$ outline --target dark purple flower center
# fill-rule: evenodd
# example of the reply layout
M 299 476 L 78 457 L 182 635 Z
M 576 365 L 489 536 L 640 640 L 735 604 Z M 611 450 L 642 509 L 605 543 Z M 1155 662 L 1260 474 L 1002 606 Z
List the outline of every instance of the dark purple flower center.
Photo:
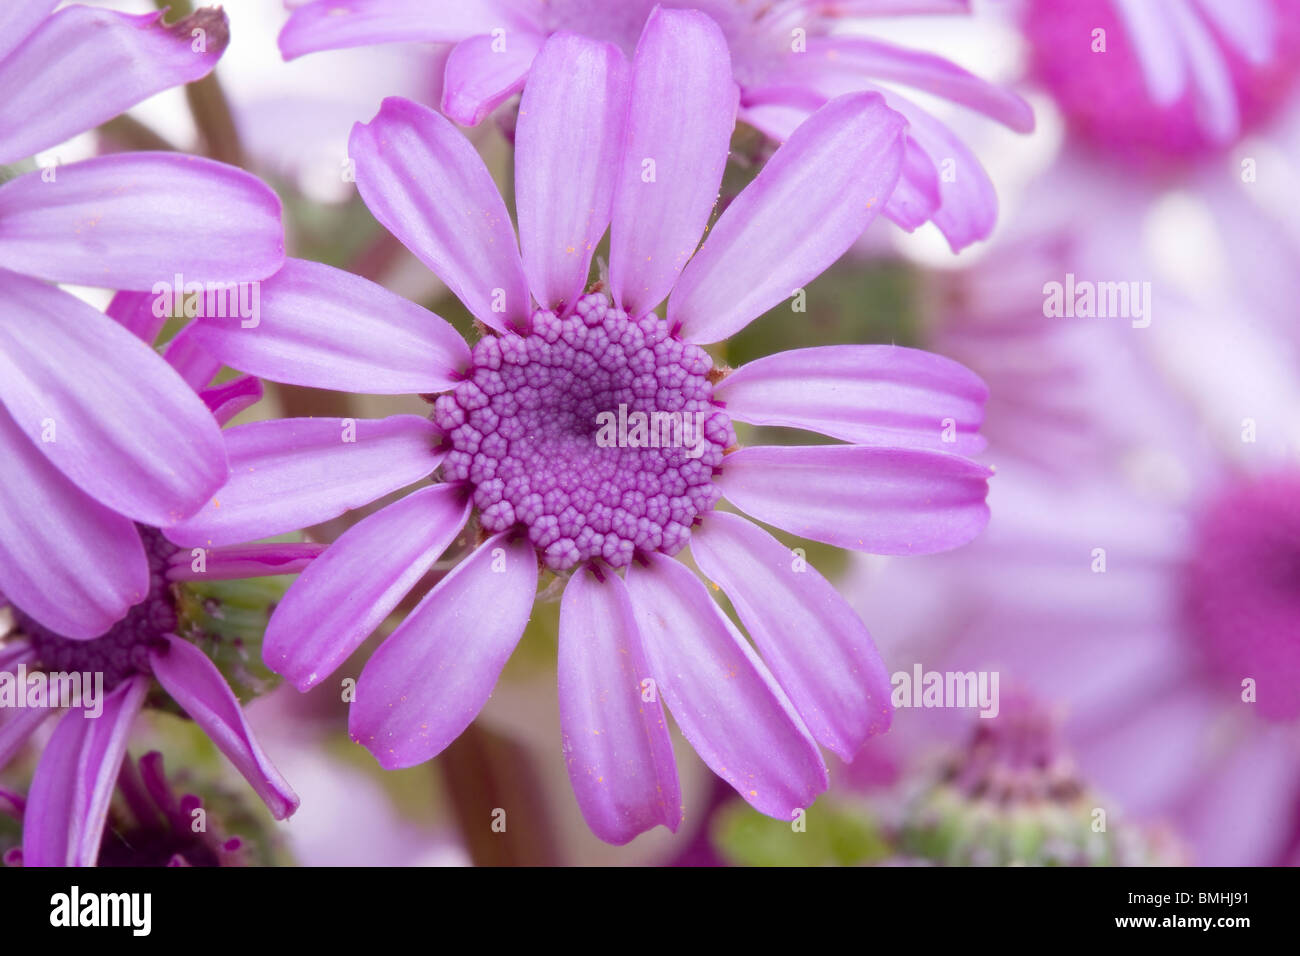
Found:
M 1300 472 L 1287 472 L 1238 481 L 1223 489 L 1201 512 L 1195 530 L 1195 548 L 1185 576 L 1184 607 L 1189 628 L 1198 636 L 1214 670 L 1237 689 L 1248 678 L 1255 682 L 1256 706 L 1263 715 L 1276 721 L 1300 718 Z
M 148 659 L 149 650 L 163 643 L 162 635 L 175 632 L 178 620 L 171 586 L 165 575 L 170 556 L 178 550 L 155 529 L 137 525 L 144 544 L 150 568 L 150 592 L 104 635 L 91 640 L 76 640 L 57 634 L 15 608 L 15 622 L 18 630 L 29 638 L 40 667 L 48 672 L 103 672 L 105 693 L 110 691 L 132 675 L 151 672 Z
M 674 554 L 684 546 L 695 518 L 713 507 L 719 496 L 712 476 L 735 439 L 729 418 L 712 402 L 711 359 L 704 350 L 671 336 L 666 322 L 652 313 L 634 320 L 602 294 L 587 294 L 564 318 L 546 310 L 534 313 L 530 333 L 486 337 L 474 347 L 472 365 L 462 382 L 436 400 L 433 421 L 442 429 L 451 448 L 442 467 L 445 480 L 471 484 L 482 527 L 493 533 L 521 525 L 549 568 L 562 571 L 598 557 L 616 567 L 627 566 L 637 551 Z

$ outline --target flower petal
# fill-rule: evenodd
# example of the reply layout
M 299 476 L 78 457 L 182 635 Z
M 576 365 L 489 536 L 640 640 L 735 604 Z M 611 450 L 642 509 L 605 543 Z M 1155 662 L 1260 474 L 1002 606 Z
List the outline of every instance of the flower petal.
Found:
M 691 553 L 703 574 L 723 588 L 764 659 L 817 740 L 849 762 L 869 737 L 888 729 L 892 716 L 890 676 L 865 626 L 833 586 L 813 568 L 791 554 L 790 549 L 744 518 L 717 511 L 709 513 L 690 535 Z
M 184 379 L 191 389 L 197 392 L 205 388 L 220 371 L 223 363 L 210 351 L 202 343 L 197 337 L 198 323 L 192 323 L 179 331 L 168 343 L 164 352 L 164 357 L 168 364 Z
M 76 784 L 77 799 L 72 826 L 70 865 L 88 867 L 96 864 L 112 796 L 126 752 L 132 725 L 143 706 L 151 682 L 146 675 L 136 675 L 117 687 L 104 698 L 102 712 L 96 715 L 85 707 L 77 711 L 90 726 L 86 730 Z
M 63 142 L 76 134 L 93 128 L 159 92 L 203 77 L 213 69 L 229 41 L 228 21 L 220 8 L 205 8 L 169 26 L 162 23 L 162 13 L 131 15 L 84 5 L 71 5 L 48 17 L 0 63 L 0 163 L 9 163 Z M 193 30 L 203 30 L 203 50 L 195 52 Z M 41 6 L 24 0 L 15 5 Z
M 27 39 L 58 4 L 61 0 L 28 0 L 22 3 L 9 3 L 0 8 L 0 60 L 2 60 Z
M 738 98 L 726 41 L 716 24 L 702 12 L 658 7 L 649 17 L 637 47 L 633 67 L 625 144 L 613 198 L 610 250 L 610 288 L 615 302 L 636 317 L 662 303 L 695 250 L 716 202 L 733 129 Z
M 64 713 L 44 749 L 28 792 L 28 802 L 23 821 L 23 864 L 28 867 L 65 867 L 71 863 L 77 782 L 86 735 L 92 725 L 78 709 Z
M 540 37 L 529 33 L 519 33 L 501 39 L 485 34 L 463 40 L 451 51 L 445 68 L 442 107 L 443 113 L 456 122 L 468 126 L 476 126 L 506 100 L 522 90 L 534 59 L 542 45 Z
M 576 572 L 565 587 L 560 610 L 558 661 L 558 682 L 563 748 L 570 780 L 588 826 L 603 841 L 622 846 L 640 833 L 662 824 L 675 833 L 682 815 L 680 790 L 670 738 L 659 699 L 644 700 L 642 682 L 650 676 L 624 581 L 615 574 L 605 573 L 602 580 L 589 569 Z
M 536 60 L 520 106 L 516 137 L 515 180 L 521 250 L 531 290 L 539 304 L 548 308 L 575 301 L 586 285 L 592 253 L 609 225 L 615 169 L 622 152 L 630 70 L 619 48 L 565 33 L 548 40 Z
M 446 390 L 470 361 L 468 345 L 444 319 L 368 280 L 328 265 L 290 258 L 276 275 L 261 283 L 257 322 L 246 325 L 240 320 L 204 319 L 194 325 L 196 341 L 230 366 L 275 382 L 370 394 L 425 394 Z
M 490 0 L 431 3 L 427 0 L 318 0 L 295 9 L 279 35 L 279 47 L 286 61 L 311 52 L 376 44 L 421 42 L 454 43 L 478 34 L 487 34 L 496 29 L 511 31 L 532 26 L 531 20 L 513 4 Z
M 967 107 L 983 114 L 1018 132 L 1027 133 L 1034 129 L 1033 111 L 1025 100 L 1010 90 L 984 80 L 940 56 L 858 36 L 829 36 L 809 38 L 806 58 L 795 58 L 798 64 L 806 68 L 856 73 L 868 78 L 907 86 Z
M 886 345 L 843 345 L 792 350 L 761 358 L 730 373 L 715 390 L 715 399 L 723 401 L 731 418 L 752 424 L 803 428 L 862 445 L 929 448 L 968 456 L 982 451 L 986 444 L 979 432 L 989 391 L 979 377 L 955 361 L 925 351 Z
M 725 496 L 748 515 L 797 535 L 849 549 L 879 554 L 924 554 L 952 549 L 970 541 L 987 525 L 989 511 L 985 501 L 990 470 L 968 459 L 927 449 L 844 446 L 749 447 L 726 457 L 717 483 Z
M 4 410 L 0 408 L 0 459 L 4 460 L 5 478 L 0 483 L 0 590 L 16 606 L 54 632 L 77 640 L 100 636 L 149 592 L 149 570 L 142 542 L 133 523 L 90 498 L 50 464 Z
M 158 298 L 150 292 L 120 291 L 114 295 L 104 313 L 129 330 L 148 345 L 152 345 L 155 341 L 167 322 L 167 316 L 155 314 L 154 305 Z
M 705 763 L 762 813 L 789 821 L 797 809 L 807 808 L 827 784 L 827 771 L 814 742 L 786 696 L 752 648 L 711 599 L 700 580 L 681 563 L 657 554 L 650 554 L 644 567 L 633 565 L 627 572 L 627 584 L 650 670 L 675 721 Z
M 212 412 L 214 419 L 222 427 L 244 410 L 257 403 L 264 396 L 261 381 L 252 376 L 243 375 L 225 382 L 200 391 L 199 396 Z
M 166 362 L 131 333 L 79 299 L 52 286 L 22 276 L 5 274 L 0 313 L 0 400 L 35 447 L 78 486 L 106 506 L 138 521 L 161 527 L 192 514 L 227 477 L 227 462 L 219 429 L 204 403 Z
M 413 415 L 396 415 L 383 419 L 296 418 L 256 422 L 228 429 L 224 433 L 231 464 L 230 479 L 197 514 L 166 529 L 167 538 L 182 546 L 216 546 L 246 542 L 312 526 L 369 503 L 431 474 L 444 454 L 436 450 L 441 434 L 429 420 Z
M 929 155 L 908 137 L 905 141 L 904 161 L 898 183 L 884 210 L 884 215 L 901 227 L 909 231 L 914 231 L 933 217 L 941 204 L 941 195 L 939 185 L 939 173 Z
M 683 337 L 693 342 L 715 342 L 731 334 L 817 276 L 854 243 L 887 201 L 898 180 L 903 159 L 904 121 L 875 94 L 854 93 L 833 99 L 802 124 L 719 218 L 703 246 L 683 271 L 668 305 L 669 323 L 680 325 Z
M 202 729 L 224 755 L 231 761 L 278 820 L 286 819 L 298 808 L 299 800 L 288 784 L 266 757 L 254 737 L 238 700 L 211 659 L 192 643 L 168 634 L 166 651 L 150 651 L 150 664 L 159 683 Z
M 369 660 L 362 672 L 350 712 L 349 731 L 354 740 L 365 745 L 385 769 L 413 766 L 435 757 L 465 729 L 483 707 L 527 623 L 535 597 L 538 575 L 537 555 L 525 536 L 511 542 L 506 532 L 488 539 L 428 594 Z
M 304 692 L 331 674 L 388 615 L 424 575 L 461 530 L 469 517 L 470 503 L 461 488 L 444 484 L 422 488 L 360 521 L 342 535 L 307 568 L 287 592 L 270 619 L 263 643 L 263 657 L 268 667 L 281 674 Z
M 205 553 L 203 562 L 199 564 L 191 553 L 183 550 L 176 553 L 170 561 L 166 576 L 172 581 L 193 580 L 229 580 L 299 573 L 327 549 L 327 544 L 313 542 L 288 542 L 280 543 L 250 544 L 218 548 Z
M 47 280 L 116 289 L 149 291 L 181 274 L 185 282 L 231 282 L 262 279 L 279 269 L 285 259 L 280 201 L 264 183 L 244 171 L 203 158 L 165 153 L 138 152 L 93 158 L 57 168 L 55 181 L 45 182 L 39 169 L 0 186 L 0 267 Z
M 60 721 L 41 758 L 32 781 L 24 819 L 23 844 L 23 866 L 93 866 L 97 859 L 111 797 L 125 753 L 130 729 L 143 704 L 149 688 L 149 680 L 141 674 L 116 688 L 104 698 L 102 715 L 92 718 L 82 707 L 68 711 Z
M 478 319 L 498 331 L 526 328 L 530 310 L 530 298 L 509 215 L 502 198 L 475 148 L 446 118 L 425 107 L 398 97 L 389 97 L 371 123 L 354 125 L 349 144 L 350 156 L 355 160 L 357 187 L 372 214 L 438 276 Z
M 942 202 L 931 219 L 948 241 L 952 250 L 957 253 L 971 243 L 988 237 L 996 223 L 998 206 L 996 191 L 987 173 L 974 154 L 956 134 L 930 114 L 903 97 L 881 90 L 889 107 L 904 115 L 908 122 L 908 144 L 924 151 L 935 165 L 946 165 L 945 171 L 951 174 L 939 176 L 938 187 Z

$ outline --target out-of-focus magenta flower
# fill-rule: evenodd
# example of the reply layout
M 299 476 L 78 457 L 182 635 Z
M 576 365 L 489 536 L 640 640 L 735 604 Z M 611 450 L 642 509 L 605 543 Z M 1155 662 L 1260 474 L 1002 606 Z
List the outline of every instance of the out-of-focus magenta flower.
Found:
M 903 669 L 918 661 L 931 670 L 1000 672 L 1002 688 L 1020 687 L 1065 707 L 1065 729 L 1088 780 L 1132 815 L 1174 822 L 1201 863 L 1221 865 L 1281 862 L 1300 834 L 1300 589 L 1300 433 L 1294 420 L 1300 397 L 1289 341 L 1277 336 L 1275 321 L 1259 322 L 1239 295 L 1221 303 L 1207 281 L 1201 303 L 1182 302 L 1157 280 L 1144 315 L 1044 315 L 1045 283 L 1073 274 L 1083 282 L 1124 284 L 1152 274 L 1152 265 L 1093 223 L 1037 241 L 1022 239 L 954 281 L 956 305 L 938 339 L 982 374 L 1002 401 L 990 404 L 990 436 L 999 476 L 989 500 L 999 519 L 979 542 L 953 555 L 861 572 L 859 610 L 874 617 L 887 658 Z M 961 710 L 900 714 L 890 743 L 917 747 Z M 908 614 L 905 597 L 918 592 L 934 599 L 921 614 Z
M 266 285 L 258 329 L 202 321 L 199 339 L 229 364 L 277 381 L 373 393 L 420 393 L 435 402 L 432 422 L 409 415 L 355 423 L 354 441 L 340 441 L 339 423 L 314 419 L 261 423 L 231 430 L 232 480 L 213 505 L 167 532 L 181 545 L 231 542 L 327 520 L 441 470 L 441 480 L 353 525 L 290 589 L 268 628 L 264 659 L 303 690 L 324 680 L 361 644 L 461 533 L 475 507 L 485 540 L 431 591 L 365 666 L 351 713 L 351 732 L 387 767 L 411 766 L 439 754 L 479 712 L 527 623 L 541 568 L 571 574 L 561 604 L 559 667 L 564 748 L 579 801 L 595 833 L 619 844 L 660 823 L 676 828 L 682 810 L 660 695 L 703 760 L 762 812 L 788 819 L 827 785 L 818 742 L 847 757 L 889 722 L 882 666 L 866 630 L 826 580 L 752 522 L 712 510 L 722 495 L 751 516 L 807 538 L 882 553 L 919 553 L 960 546 L 984 527 L 987 470 L 965 456 L 979 450 L 984 385 L 956 363 L 909 349 L 858 346 L 786 352 L 756 361 L 723 378 L 701 346 L 735 333 L 835 261 L 882 208 L 902 165 L 904 121 L 872 93 L 853 93 L 826 104 L 781 147 L 695 250 L 717 196 L 735 118 L 736 94 L 723 33 L 698 11 L 661 10 L 650 17 L 630 68 L 619 48 L 568 33 L 547 40 L 531 69 L 516 136 L 518 246 L 504 202 L 471 144 L 440 114 L 395 98 L 351 138 L 359 191 L 377 217 L 456 292 L 487 333 L 471 351 L 445 321 L 360 278 L 295 259 Z M 602 413 L 694 417 L 694 441 L 598 440 Z M 849 444 L 735 449 L 731 420 L 809 429 Z M 698 566 L 728 594 L 767 662 L 763 662 L 687 567 L 668 558 L 689 543 Z M 612 223 L 608 289 L 586 290 L 592 252 Z M 667 296 L 667 320 L 654 313 Z
M 1034 73 L 1049 89 L 1078 133 L 1113 150 L 1143 161 L 1194 156 L 1227 146 L 1272 113 L 1294 86 L 1296 57 L 1300 52 L 1300 4 L 1289 0 L 1025 0 L 1023 27 L 1032 49 Z
M 51 503 L 74 503 L 83 533 L 95 533 L 89 544 L 56 528 L 54 553 L 42 556 L 41 576 L 31 579 L 44 616 L 31 613 L 22 595 L 6 592 L 0 599 L 13 615 L 13 631 L 0 645 L 0 672 L 19 684 L 23 673 L 103 674 L 105 699 L 66 711 L 37 765 L 24 819 L 24 865 L 93 865 L 132 723 L 143 706 L 155 680 L 232 761 L 279 819 L 293 812 L 298 800 L 253 739 L 236 697 L 211 659 L 182 635 L 173 585 L 188 580 L 221 580 L 298 572 L 322 550 L 318 544 L 268 544 L 205 550 L 200 561 L 166 541 L 157 530 L 85 497 L 32 449 L 7 462 L 20 491 L 36 510 L 15 512 L 33 526 L 61 515 Z M 147 293 L 119 293 L 108 310 L 115 322 L 71 296 L 62 308 L 70 329 L 97 335 L 95 361 L 86 361 L 82 375 L 92 375 L 102 361 L 116 372 L 133 366 L 114 366 L 114 356 L 133 355 L 119 336 L 131 339 L 165 365 L 178 387 L 187 389 L 215 429 L 261 397 L 260 383 L 247 376 L 206 388 L 221 365 L 195 347 L 190 326 L 173 339 L 162 358 L 147 346 L 162 327 Z M 64 596 L 50 585 L 63 581 L 88 589 L 119 569 L 101 564 L 133 563 L 138 551 L 146 572 L 125 613 L 100 636 L 89 639 L 80 631 L 65 631 L 47 619 L 76 621 L 57 601 Z M 46 706 L 10 709 L 0 728 L 0 768 L 10 761 L 52 711 Z M 5 438 L 18 450 L 31 447 L 7 416 Z M 34 281 L 32 287 L 52 296 L 64 294 Z M 88 709 L 102 705 L 102 715 Z
M 0 590 L 41 624 L 77 640 L 101 635 L 148 593 L 149 565 L 134 522 L 158 527 L 192 514 L 226 478 L 228 467 L 219 429 L 200 396 L 146 343 L 52 283 L 64 282 L 144 293 L 179 272 L 193 282 L 256 280 L 273 273 L 284 262 L 280 204 L 269 188 L 240 170 L 196 157 L 137 152 L 31 171 L 0 186 L 0 450 L 8 475 L 0 487 Z M 228 40 L 221 11 L 204 10 L 170 27 L 158 15 L 134 16 L 74 5 L 50 14 L 54 2 L 9 3 L 0 17 L 0 162 L 13 162 L 101 122 L 157 91 L 209 73 Z
M 96 850 L 95 864 L 100 866 L 161 867 L 241 866 L 247 863 L 247 844 L 238 836 L 224 836 L 215 830 L 219 821 L 209 819 L 201 798 L 193 794 L 178 796 L 165 775 L 162 755 L 155 751 L 146 754 L 137 762 L 127 758 L 123 760 L 116 784 L 125 812 L 121 817 L 114 814 L 114 825 L 103 830 L 103 842 Z M 22 822 L 27 804 L 20 796 L 0 794 L 0 811 L 7 811 Z M 4 863 L 10 866 L 24 866 L 24 853 L 21 845 L 5 854 Z M 194 826 L 198 813 L 203 813 L 204 825 L 199 829 Z
M 698 9 L 718 24 L 729 46 L 734 77 L 740 89 L 739 117 L 782 143 L 810 114 L 835 96 L 854 91 L 877 91 L 909 121 L 901 182 L 885 206 L 884 215 L 910 231 L 932 220 L 957 250 L 990 234 L 996 218 L 996 194 L 978 160 L 953 132 L 910 99 L 892 90 L 895 85 L 948 99 L 1024 133 L 1033 129 L 1032 111 L 1019 96 L 985 82 L 940 57 L 864 37 L 831 32 L 845 18 L 921 13 L 968 13 L 967 3 L 930 0 L 894 0 L 884 3 L 819 0 L 618 0 L 469 0 L 454 4 L 431 4 L 413 0 L 319 0 L 296 9 L 279 37 L 286 59 L 321 50 L 378 43 L 421 41 L 456 44 L 446 65 L 442 110 L 455 121 L 472 126 L 524 87 L 539 49 L 548 35 L 568 31 L 617 45 L 630 55 L 652 10 L 657 7 Z M 680 70 L 695 67 L 683 58 Z

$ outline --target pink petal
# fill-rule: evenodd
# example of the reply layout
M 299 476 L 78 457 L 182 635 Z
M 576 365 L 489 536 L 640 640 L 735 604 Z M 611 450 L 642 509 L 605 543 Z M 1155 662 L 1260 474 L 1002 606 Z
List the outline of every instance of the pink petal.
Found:
M 143 545 L 133 522 L 92 500 L 50 464 L 4 410 L 0 408 L 0 459 L 4 460 L 5 478 L 0 484 L 0 589 L 13 604 L 54 632 L 76 639 L 89 639 L 102 634 L 148 594 L 149 572 Z
M 195 516 L 167 528 L 167 538 L 183 546 L 215 546 L 239 543 L 309 527 L 358 508 L 431 474 L 441 460 L 439 431 L 427 419 L 412 415 L 397 415 L 382 419 L 295 418 L 257 422 L 231 428 L 224 433 L 231 464 L 230 479 Z
M 0 60 L 4 59 L 15 49 L 38 27 L 58 4 L 61 0 L 26 0 L 21 3 L 9 3 L 0 8 Z
M 715 398 L 724 402 L 731 418 L 753 424 L 803 428 L 862 445 L 929 448 L 964 455 L 980 453 L 986 444 L 979 431 L 989 390 L 977 376 L 958 363 L 933 353 L 888 345 L 841 345 L 792 350 L 761 358 L 730 373 L 715 390 Z
M 223 426 L 243 411 L 255 404 L 263 397 L 262 383 L 255 377 L 243 375 L 199 392 L 199 396 L 210 409 L 216 422 Z
M 941 198 L 940 207 L 932 216 L 932 220 L 956 253 L 971 243 L 988 237 L 996 223 L 998 206 L 996 191 L 987 173 L 974 154 L 956 134 L 929 114 L 906 99 L 886 92 L 886 100 L 890 107 L 905 116 L 908 122 L 908 144 L 926 152 L 933 164 L 941 168 L 938 186 Z M 949 164 L 949 176 L 942 175 L 945 164 Z
M 83 708 L 66 712 L 44 752 L 33 778 L 24 819 L 23 860 L 25 866 L 93 866 L 97 859 L 111 798 L 125 753 L 130 730 L 148 692 L 149 680 L 139 675 L 120 685 L 105 697 L 102 715 L 92 718 Z
M 1270 727 L 1262 721 L 1251 721 L 1248 737 L 1236 740 L 1195 789 L 1185 825 L 1194 846 L 1196 863 L 1203 866 L 1264 866 L 1276 864 L 1281 835 L 1291 832 L 1294 825 L 1296 800 L 1300 792 L 1300 770 L 1295 762 L 1293 741 L 1282 727 Z
M 618 48 L 567 33 L 549 39 L 536 60 L 521 104 L 516 134 L 516 196 L 522 254 L 531 289 L 540 306 L 551 308 L 574 302 L 586 286 L 592 254 L 609 223 L 616 164 L 622 150 L 628 91 L 628 64 Z
M 906 16 L 928 14 L 970 14 L 971 0 L 815 0 L 815 5 L 832 16 L 845 17 Z
M 401 98 L 389 97 L 371 124 L 354 125 L 348 149 L 356 164 L 357 186 L 366 204 L 379 221 L 438 276 L 479 320 L 501 332 L 512 326 L 526 329 L 530 310 L 530 298 L 509 215 L 494 182 L 474 147 L 448 120 L 430 109 Z
M 941 195 L 939 187 L 939 174 L 931 158 L 913 140 L 905 139 L 904 162 L 898 183 L 883 212 L 889 219 L 908 231 L 914 231 L 933 217 L 941 204 Z
M 231 761 L 278 820 L 286 819 L 297 809 L 299 801 L 291 788 L 262 752 L 244 716 L 238 700 L 213 662 L 196 646 L 173 635 L 167 635 L 166 651 L 150 651 L 150 661 L 155 677 L 169 694 L 202 729 L 224 755 Z
M 682 274 L 667 307 L 669 322 L 680 325 L 683 337 L 694 342 L 713 342 L 727 337 L 819 275 L 855 242 L 892 194 L 902 166 L 904 120 L 875 95 L 857 92 L 832 100 L 811 116 L 769 160 L 756 179 L 735 199 L 714 226 L 708 238 Z
M 588 826 L 603 841 L 622 846 L 640 833 L 662 824 L 675 833 L 682 816 L 681 796 L 671 743 L 660 701 L 643 699 L 642 681 L 651 677 L 623 579 L 607 571 L 601 579 L 590 569 L 576 571 L 565 588 L 560 609 L 558 679 L 563 747 L 570 780 Z
M 525 536 L 508 542 L 509 531 L 488 539 L 429 593 L 375 653 L 362 671 L 348 720 L 352 739 L 365 745 L 386 770 L 413 766 L 435 757 L 459 735 L 482 709 L 529 619 L 538 580 L 537 555 Z
M 528 33 L 516 33 L 500 39 L 486 34 L 460 41 L 451 52 L 445 68 L 442 107 L 443 113 L 456 122 L 468 126 L 476 126 L 505 101 L 522 90 L 535 56 L 541 47 L 541 37 Z
M 158 298 L 150 292 L 120 291 L 114 295 L 104 313 L 129 330 L 147 344 L 152 345 L 166 324 L 168 316 L 155 314 L 155 304 Z
M 722 512 L 711 512 L 692 532 L 689 546 L 702 574 L 723 588 L 764 658 L 816 740 L 850 762 L 868 738 L 887 729 L 892 718 L 890 677 L 863 622 L 823 576 L 771 536 L 744 518 Z
M 421 489 L 371 515 L 349 529 L 303 572 L 277 607 L 266 630 L 262 654 L 267 665 L 304 691 L 328 677 L 395 608 L 461 531 L 469 517 L 470 503 L 462 490 L 452 485 L 435 485 Z
M 1176 30 L 1171 29 L 1168 20 L 1168 6 L 1148 0 L 1114 0 L 1115 12 L 1123 23 L 1144 75 L 1149 93 L 1158 106 L 1171 106 L 1182 97 L 1186 88 L 1188 65 Z
M 880 554 L 922 554 L 953 549 L 975 538 L 989 521 L 985 501 L 990 470 L 966 458 L 922 449 L 839 445 L 804 447 L 748 447 L 726 457 L 717 483 L 726 498 L 754 518 L 800 536 L 854 550 Z
M 696 248 L 716 201 L 732 134 L 738 97 L 725 38 L 713 21 L 701 12 L 658 8 L 650 15 L 638 44 L 633 69 L 625 146 L 613 198 L 610 252 L 610 288 L 615 302 L 636 316 L 652 310 L 667 295 Z
M 309 566 L 312 561 L 326 550 L 327 544 L 312 542 L 289 542 L 281 543 L 247 544 L 213 549 L 204 554 L 202 564 L 198 563 L 190 551 L 182 550 L 172 557 L 167 573 L 170 581 L 197 580 L 229 580 L 299 573 Z
M 5 275 L 0 312 L 0 397 L 16 424 L 51 463 L 102 504 L 141 522 L 161 527 L 192 514 L 225 479 L 228 468 L 219 430 L 206 406 L 174 370 L 137 337 L 79 299 L 52 286 L 19 275 Z
M 1018 132 L 1027 133 L 1034 129 L 1034 116 L 1029 104 L 1014 92 L 983 80 L 942 57 L 858 36 L 811 37 L 807 49 L 807 59 L 795 58 L 798 64 L 810 69 L 851 72 L 873 80 L 900 84 L 948 100 L 984 114 Z
M 23 865 L 29 867 L 65 867 L 71 865 L 75 847 L 73 834 L 77 811 L 76 789 L 86 735 L 94 723 L 85 719 L 81 711 L 76 709 L 63 715 L 43 752 L 28 792 L 29 806 L 25 811 L 23 823 Z
M 786 696 L 751 647 L 711 599 L 700 580 L 681 563 L 657 554 L 650 554 L 644 567 L 633 565 L 627 572 L 627 584 L 650 670 L 674 720 L 705 763 L 762 813 L 790 821 L 796 809 L 806 809 L 827 785 L 827 772 L 814 742 Z
M 514 4 L 482 0 L 458 0 L 432 3 L 427 0 L 318 0 L 295 9 L 279 36 L 280 49 L 286 61 L 311 52 L 376 44 L 422 42 L 455 43 L 477 34 L 486 34 L 497 28 L 509 31 L 507 37 L 515 36 L 514 31 L 532 26 L 532 20 Z
M 0 63 L 0 163 L 8 163 L 34 154 L 103 123 L 158 92 L 201 78 L 212 70 L 229 41 L 228 21 L 220 8 L 207 8 L 169 27 L 162 24 L 162 12 L 136 16 L 84 5 L 71 5 L 47 18 Z M 204 51 L 194 52 L 192 30 L 203 30 Z M 25 0 L 11 0 L 11 4 L 44 7 Z
M 258 323 L 245 326 L 245 320 L 204 319 L 194 325 L 196 341 L 230 366 L 277 382 L 368 394 L 425 394 L 446 390 L 470 361 L 469 349 L 456 331 L 442 318 L 368 280 L 322 264 L 290 258 L 276 275 L 261 284 Z
M 0 186 L 0 267 L 52 281 L 148 292 L 182 274 L 184 282 L 232 282 L 261 279 L 275 272 L 285 260 L 280 202 L 270 188 L 248 173 L 210 160 L 178 154 L 139 152 L 93 158 L 57 168 L 55 183 L 44 182 L 39 169 Z
M 1202 13 L 1234 48 L 1255 64 L 1266 64 L 1275 54 L 1278 33 L 1277 15 L 1278 11 L 1269 0 L 1194 0 Z
M 199 323 L 191 323 L 179 331 L 168 344 L 164 352 L 164 357 L 169 365 L 179 373 L 193 391 L 198 392 L 211 382 L 221 369 L 223 363 L 208 350 L 198 337 Z

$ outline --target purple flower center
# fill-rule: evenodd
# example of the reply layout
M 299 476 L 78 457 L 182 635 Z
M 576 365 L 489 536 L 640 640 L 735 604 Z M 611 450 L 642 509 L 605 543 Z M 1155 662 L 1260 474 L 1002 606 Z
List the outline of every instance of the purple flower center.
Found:
M 163 635 L 174 632 L 179 621 L 170 584 L 165 575 L 169 559 L 178 549 L 153 528 L 137 526 L 146 551 L 150 569 L 149 593 L 103 636 L 90 640 L 78 640 L 65 637 L 45 627 L 15 608 L 15 621 L 18 629 L 30 640 L 40 667 L 48 672 L 103 672 L 105 693 L 136 673 L 151 673 L 148 657 L 149 651 L 163 643 Z
M 665 321 L 652 313 L 634 320 L 599 293 L 584 295 L 566 317 L 547 311 L 534 312 L 530 333 L 486 337 L 475 346 L 466 379 L 436 400 L 433 418 L 452 446 L 443 464 L 444 479 L 471 484 L 482 527 L 493 533 L 521 525 L 549 568 L 562 571 L 599 557 L 614 567 L 627 566 L 637 551 L 674 554 L 684 546 L 695 518 L 713 507 L 720 495 L 711 479 L 735 437 L 728 417 L 712 402 L 711 359 L 705 351 L 672 336 Z
M 1300 472 L 1287 472 L 1239 481 L 1227 487 L 1203 509 L 1196 527 L 1196 547 L 1185 578 L 1184 605 L 1189 628 L 1198 636 L 1216 672 L 1238 689 L 1246 678 L 1254 679 L 1259 712 L 1274 721 L 1300 718 Z

